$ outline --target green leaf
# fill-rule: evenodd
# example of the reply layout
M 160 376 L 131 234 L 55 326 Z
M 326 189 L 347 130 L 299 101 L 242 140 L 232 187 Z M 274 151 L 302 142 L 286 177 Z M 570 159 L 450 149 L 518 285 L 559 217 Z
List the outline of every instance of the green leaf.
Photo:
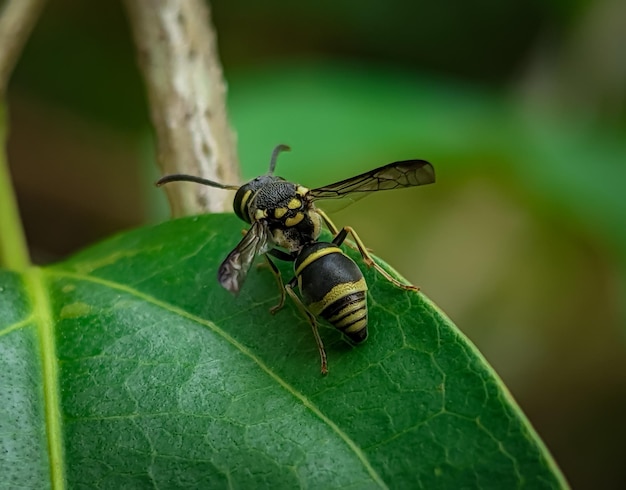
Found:
M 399 290 L 369 269 L 370 338 L 363 346 L 352 347 L 330 326 L 320 326 L 329 359 L 329 376 L 320 376 L 318 353 L 309 325 L 291 302 L 273 317 L 268 310 L 278 299 L 275 281 L 268 268 L 253 268 L 240 295 L 234 298 L 216 283 L 216 267 L 239 240 L 242 224 L 233 215 L 213 215 L 173 221 L 119 235 L 51 268 L 29 270 L 24 276 L 0 271 L 0 397 L 0 470 L 6 487 L 156 488 L 341 488 L 561 488 L 567 486 L 553 460 L 491 369 L 451 322 L 421 294 Z M 283 264 L 282 273 L 289 278 L 291 264 Z

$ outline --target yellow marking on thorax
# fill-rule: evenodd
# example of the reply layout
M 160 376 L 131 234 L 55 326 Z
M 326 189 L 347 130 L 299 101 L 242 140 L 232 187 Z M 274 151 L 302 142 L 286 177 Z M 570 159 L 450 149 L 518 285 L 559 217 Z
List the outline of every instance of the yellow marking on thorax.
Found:
M 296 270 L 295 273 L 296 276 L 299 276 L 303 270 L 313 262 L 323 256 L 333 253 L 342 253 L 341 249 L 337 247 L 327 247 L 319 250 L 309 255 L 299 266 Z
M 304 218 L 304 214 L 302 212 L 298 212 L 294 217 L 287 218 L 285 221 L 285 225 L 288 227 L 291 227 L 296 225 L 301 222 Z
M 297 209 L 299 209 L 302 205 L 302 201 L 296 198 L 292 198 L 287 205 L 288 208 L 292 210 Z
M 298 185 L 296 188 L 296 194 L 297 194 L 303 197 L 310 191 L 309 189 L 303 186 Z
M 364 278 L 362 278 L 355 282 L 348 282 L 339 284 L 335 286 L 325 295 L 323 299 L 308 306 L 308 308 L 314 315 L 318 315 L 329 305 L 333 303 L 337 300 L 343 297 L 356 292 L 363 292 L 368 290 L 367 285 Z
M 260 220 L 267 217 L 267 210 L 263 209 L 256 209 L 255 214 L 254 216 L 255 220 Z
M 313 237 L 316 241 L 319 237 L 321 232 L 322 223 L 322 219 L 320 215 L 316 212 L 309 212 L 308 214 L 313 224 Z
M 274 217 L 277 219 L 281 219 L 288 211 L 288 209 L 283 207 L 278 208 L 274 209 Z

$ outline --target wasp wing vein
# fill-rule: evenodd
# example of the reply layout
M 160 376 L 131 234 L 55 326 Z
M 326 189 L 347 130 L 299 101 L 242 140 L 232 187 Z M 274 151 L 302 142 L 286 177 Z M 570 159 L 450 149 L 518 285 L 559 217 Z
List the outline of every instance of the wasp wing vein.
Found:
M 339 182 L 317 188 L 310 191 L 313 200 L 339 198 L 356 193 L 368 193 L 383 190 L 389 190 L 429 184 L 435 181 L 434 169 L 429 162 L 422 160 L 408 160 L 404 161 L 394 162 L 354 177 L 343 180 Z M 358 197 L 353 195 L 353 199 Z

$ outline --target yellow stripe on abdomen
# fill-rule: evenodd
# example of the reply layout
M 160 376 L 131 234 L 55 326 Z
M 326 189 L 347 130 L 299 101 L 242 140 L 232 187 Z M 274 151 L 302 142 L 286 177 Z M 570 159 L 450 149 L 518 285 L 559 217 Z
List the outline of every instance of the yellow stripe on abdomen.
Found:
M 295 271 L 295 275 L 300 276 L 303 270 L 312 263 L 316 260 L 323 256 L 333 253 L 342 253 L 341 249 L 337 247 L 327 247 L 319 250 L 311 254 L 304 260 L 302 262 Z
M 319 301 L 309 305 L 309 309 L 314 315 L 318 315 L 328 306 L 334 303 L 344 297 L 354 293 L 367 291 L 367 285 L 364 278 L 362 278 L 354 282 L 347 282 L 336 285 Z M 319 252 L 326 250 L 333 250 L 331 249 L 324 249 Z

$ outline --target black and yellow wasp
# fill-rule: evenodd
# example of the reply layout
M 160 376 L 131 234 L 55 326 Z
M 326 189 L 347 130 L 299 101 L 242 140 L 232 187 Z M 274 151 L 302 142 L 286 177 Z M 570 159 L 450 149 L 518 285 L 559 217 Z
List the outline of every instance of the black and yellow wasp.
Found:
M 227 290 L 238 293 L 256 256 L 263 254 L 275 275 L 281 290 L 280 302 L 270 311 L 276 312 L 283 306 L 286 292 L 310 321 L 320 354 L 322 374 L 327 372 L 326 354 L 314 319 L 319 315 L 340 330 L 354 343 L 360 343 L 367 338 L 367 306 L 366 297 L 367 285 L 362 273 L 353 260 L 343 253 L 340 247 L 347 235 L 351 235 L 366 264 L 373 267 L 389 281 L 402 289 L 417 290 L 415 286 L 403 284 L 391 276 L 372 259 L 363 243 L 351 227 L 347 226 L 340 231 L 322 210 L 316 207 L 315 201 L 326 199 L 338 199 L 348 196 L 354 200 L 373 192 L 430 184 L 436 180 L 432 164 L 422 160 L 398 161 L 345 180 L 313 189 L 309 189 L 274 175 L 277 158 L 280 152 L 290 150 L 287 145 L 277 145 L 272 154 L 268 173 L 258 177 L 241 186 L 222 184 L 192 175 L 176 174 L 164 176 L 157 182 L 157 186 L 177 181 L 188 181 L 222 189 L 236 190 L 233 206 L 237 216 L 251 225 L 242 239 L 221 264 L 218 271 L 218 281 Z M 270 255 L 278 259 L 294 262 L 294 278 L 285 285 Z M 324 223 L 334 236 L 332 242 L 318 241 Z M 293 292 L 296 282 L 302 299 Z

